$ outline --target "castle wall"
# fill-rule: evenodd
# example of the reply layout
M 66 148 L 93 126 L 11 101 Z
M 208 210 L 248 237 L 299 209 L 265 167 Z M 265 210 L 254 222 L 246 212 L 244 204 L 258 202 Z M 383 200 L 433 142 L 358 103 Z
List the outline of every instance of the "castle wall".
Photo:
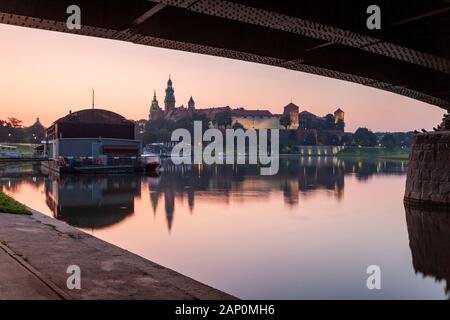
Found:
M 272 117 L 232 117 L 232 125 L 233 125 L 237 122 L 238 122 L 243 125 L 245 129 L 281 129 L 282 127 L 280 126 L 279 117 L 274 116 Z

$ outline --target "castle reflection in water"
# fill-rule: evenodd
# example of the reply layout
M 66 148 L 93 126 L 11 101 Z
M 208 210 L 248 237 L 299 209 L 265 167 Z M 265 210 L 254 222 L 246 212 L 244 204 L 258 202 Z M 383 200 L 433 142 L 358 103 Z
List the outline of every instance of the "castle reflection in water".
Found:
M 89 229 L 100 229 L 116 224 L 134 213 L 134 199 L 141 196 L 141 184 L 148 184 L 151 206 L 154 212 L 163 200 L 168 229 L 171 229 L 176 210 L 175 205 L 177 199 L 187 199 L 190 210 L 194 210 L 196 194 L 227 203 L 231 196 L 245 201 L 247 197 L 268 195 L 273 192 L 282 192 L 285 204 L 293 208 L 299 205 L 299 199 L 307 197 L 317 190 L 325 190 L 338 201 L 344 196 L 345 182 L 345 175 L 353 175 L 359 180 L 364 181 L 375 175 L 402 175 L 406 173 L 406 162 L 398 161 L 363 161 L 343 160 L 327 157 L 280 158 L 280 168 L 278 174 L 273 176 L 261 176 L 259 167 L 255 165 L 174 165 L 169 159 L 163 162 L 163 175 L 156 177 L 148 177 L 140 175 L 111 175 L 99 176 L 71 175 L 58 178 L 50 178 L 37 175 L 33 177 L 28 176 L 17 179 L 1 179 L 0 184 L 3 188 L 13 190 L 18 185 L 26 183 L 38 186 L 44 184 L 46 203 L 55 217 L 77 227 Z

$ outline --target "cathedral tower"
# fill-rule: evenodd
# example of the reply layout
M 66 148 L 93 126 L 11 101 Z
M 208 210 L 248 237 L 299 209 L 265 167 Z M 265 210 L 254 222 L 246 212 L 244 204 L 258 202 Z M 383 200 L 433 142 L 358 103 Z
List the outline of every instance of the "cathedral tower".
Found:
M 164 103 L 165 108 L 165 112 L 176 109 L 175 108 L 175 102 L 176 102 L 174 94 L 174 89 L 172 85 L 172 81 L 169 75 L 169 79 L 167 83 L 167 87 L 165 91 L 166 93 Z

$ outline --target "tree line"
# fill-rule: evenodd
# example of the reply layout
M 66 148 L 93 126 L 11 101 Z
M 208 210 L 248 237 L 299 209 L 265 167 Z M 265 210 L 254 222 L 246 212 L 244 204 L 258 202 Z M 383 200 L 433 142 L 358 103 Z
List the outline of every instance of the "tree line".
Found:
M 40 143 L 44 139 L 45 135 L 45 129 L 42 125 L 38 124 L 28 127 L 23 127 L 23 121 L 14 117 L 10 117 L 5 120 L 0 119 L 0 142 L 13 143 Z

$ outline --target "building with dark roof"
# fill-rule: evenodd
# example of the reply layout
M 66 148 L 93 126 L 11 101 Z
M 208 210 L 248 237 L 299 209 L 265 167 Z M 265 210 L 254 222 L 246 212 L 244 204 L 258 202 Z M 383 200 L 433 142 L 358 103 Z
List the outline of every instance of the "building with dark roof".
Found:
M 124 117 L 116 113 L 107 110 L 99 109 L 86 109 L 75 112 L 70 112 L 65 116 L 55 121 L 47 130 L 47 140 L 53 140 L 59 138 L 96 138 L 100 137 L 105 138 L 134 139 L 134 125 L 133 121 L 125 119 Z
M 141 153 L 141 141 L 135 139 L 135 123 L 116 113 L 107 110 L 99 109 L 87 109 L 74 112 L 70 112 L 65 116 L 55 121 L 46 131 L 46 153 L 49 159 L 56 160 L 63 158 L 67 161 L 71 159 L 89 159 L 93 162 L 99 162 L 105 165 L 112 164 L 113 160 L 124 157 L 137 159 Z

